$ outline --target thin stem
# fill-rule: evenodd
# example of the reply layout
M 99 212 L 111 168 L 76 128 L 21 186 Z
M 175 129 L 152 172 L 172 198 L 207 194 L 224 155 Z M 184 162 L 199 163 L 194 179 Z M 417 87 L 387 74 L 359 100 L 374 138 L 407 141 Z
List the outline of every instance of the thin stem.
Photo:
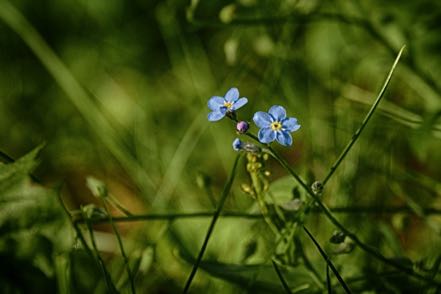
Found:
M 130 212 L 130 211 L 125 208 L 119 201 L 119 200 L 114 197 L 114 196 L 110 194 L 108 197 L 109 203 L 113 206 L 118 209 L 123 213 L 128 216 L 134 215 Z
M 93 250 L 95 254 L 95 256 L 98 261 L 98 263 L 103 273 L 108 290 L 112 293 L 118 293 L 118 292 L 111 279 L 110 275 L 107 270 L 105 266 L 105 264 L 99 253 L 99 251 L 97 247 L 95 238 L 91 224 L 92 223 L 86 222 L 86 226 L 87 226 L 92 244 Z
M 94 259 L 94 255 L 90 248 L 89 247 L 78 225 L 79 224 L 74 221 L 73 222 L 72 216 L 68 209 L 64 203 L 64 201 L 62 199 L 60 191 L 57 191 L 57 197 L 63 209 L 67 216 L 75 231 L 77 236 L 82 244 L 87 253 Z
M 187 293 L 190 287 L 194 277 L 207 247 L 209 240 L 214 229 L 216 223 L 220 215 L 228 195 L 229 195 L 236 173 L 236 169 L 240 158 L 240 153 L 236 158 L 229 178 L 222 192 L 221 198 L 217 208 L 214 214 L 209 227 L 203 243 L 198 255 L 196 262 L 193 266 L 192 270 L 184 288 L 183 293 Z
M 272 259 L 272 264 L 280 280 L 283 287 L 286 292 L 286 293 L 290 294 L 292 293 L 289 287 L 289 286 L 286 281 L 278 267 L 277 263 L 273 260 Z
M 330 267 L 333 272 L 346 292 L 347 293 L 352 293 L 351 291 L 341 276 L 338 272 L 338 271 L 335 267 L 330 259 L 324 251 L 319 244 L 305 226 L 303 226 L 303 228 L 312 241 L 326 262 L 328 267 Z
M 382 98 L 383 98 L 385 92 L 388 86 L 394 71 L 399 61 L 405 46 L 403 46 L 400 50 L 394 62 L 384 83 L 375 101 L 360 126 L 354 134 L 351 139 L 342 152 L 336 161 L 332 166 L 330 170 L 322 182 L 324 187 L 328 181 L 338 167 L 341 163 L 357 140 L 373 114 Z
M 286 165 L 284 166 L 289 167 L 289 165 L 274 149 L 270 146 L 268 146 L 268 148 L 271 152 L 271 155 L 283 165 Z M 290 168 L 291 171 L 290 172 L 291 174 L 300 185 L 306 190 L 310 190 L 310 189 L 300 176 L 292 169 Z M 282 163 L 283 161 L 283 164 Z
M 441 284 L 435 281 L 428 277 L 422 275 L 415 272 L 410 268 L 406 267 L 395 261 L 387 258 L 377 251 L 377 250 L 361 241 L 356 235 L 344 227 L 333 214 L 329 208 L 323 203 L 317 195 L 313 193 L 311 189 L 305 185 L 302 185 L 307 192 L 310 197 L 316 202 L 323 211 L 323 212 L 332 223 L 346 235 L 351 239 L 363 250 L 382 262 L 398 269 L 414 277 L 432 284 Z M 283 158 L 279 155 L 277 153 L 273 152 L 274 157 L 293 177 L 297 179 L 297 175 Z
M 319 287 L 323 288 L 323 282 L 319 274 L 310 261 L 305 252 L 301 241 L 299 237 L 297 235 L 294 240 L 295 242 L 296 248 L 300 254 L 302 259 L 305 266 L 311 273 L 313 278 L 316 282 Z
M 106 212 L 109 217 L 109 221 L 111 225 L 117 239 L 120 251 L 123 258 L 130 283 L 131 289 L 131 293 L 135 294 L 136 292 L 134 282 L 134 278 L 130 268 L 128 256 L 126 254 L 123 244 L 122 239 L 116 226 L 114 222 L 111 214 L 108 208 L 108 206 L 105 199 L 102 199 L 102 201 L 104 208 Z
M 328 293 L 331 294 L 332 292 L 332 287 L 330 277 L 329 271 L 329 267 L 330 266 L 326 265 L 326 277 L 327 285 Z
M 146 220 L 149 221 L 159 221 L 163 220 L 170 221 L 177 219 L 198 218 L 202 218 L 213 217 L 215 211 L 204 211 L 202 212 L 158 213 L 145 214 L 117 217 L 113 217 L 113 222 L 133 222 Z M 330 211 L 335 214 L 360 214 L 364 213 L 373 214 L 382 214 L 386 213 L 390 214 L 399 213 L 414 213 L 409 207 L 405 206 L 388 207 L 378 206 L 350 206 L 346 207 L 329 207 Z M 261 219 L 266 216 L 261 213 L 248 213 L 229 211 L 221 213 L 220 217 L 225 218 L 257 219 Z M 425 215 L 441 215 L 441 209 L 433 208 L 428 207 L 423 209 Z M 89 220 L 92 224 L 109 223 L 109 218 L 98 218 Z M 310 211 L 312 213 L 323 213 L 323 208 L 312 207 Z M 74 222 L 78 224 L 87 222 L 84 219 L 79 219 Z

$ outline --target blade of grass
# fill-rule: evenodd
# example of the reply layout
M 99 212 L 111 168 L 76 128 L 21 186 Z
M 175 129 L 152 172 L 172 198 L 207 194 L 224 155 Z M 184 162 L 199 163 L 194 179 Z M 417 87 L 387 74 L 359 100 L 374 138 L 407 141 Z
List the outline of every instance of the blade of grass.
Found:
M 183 293 L 187 293 L 189 289 L 199 266 L 208 244 L 208 242 L 214 229 L 216 223 L 219 217 L 225 203 L 226 199 L 230 192 L 236 173 L 236 169 L 241 155 L 239 154 L 236 158 L 229 178 L 222 192 L 221 198 L 219 202 L 218 206 L 214 214 L 209 227 L 203 243 L 199 252 L 196 262 L 193 266 L 192 270 L 187 280 L 186 284 L 184 288 Z
M 289 286 L 286 281 L 278 267 L 277 263 L 273 260 L 272 259 L 272 264 L 280 280 L 283 287 L 286 292 L 286 293 L 290 294 L 292 293 L 289 287 Z
M 322 182 L 323 186 L 324 187 L 346 156 L 359 137 L 361 133 L 366 126 L 384 95 L 397 65 L 406 46 L 403 46 L 398 53 L 395 60 L 383 85 L 375 101 L 360 126 L 353 135 L 351 140 L 348 143 L 334 164 L 333 164 L 328 173 Z
M 330 259 L 324 251 L 319 244 L 305 226 L 303 226 L 303 228 L 309 237 L 313 242 L 319 252 L 322 256 L 323 258 L 326 262 L 328 267 L 330 267 L 334 274 L 337 278 L 341 285 L 347 293 L 352 293 L 351 291 L 335 267 Z

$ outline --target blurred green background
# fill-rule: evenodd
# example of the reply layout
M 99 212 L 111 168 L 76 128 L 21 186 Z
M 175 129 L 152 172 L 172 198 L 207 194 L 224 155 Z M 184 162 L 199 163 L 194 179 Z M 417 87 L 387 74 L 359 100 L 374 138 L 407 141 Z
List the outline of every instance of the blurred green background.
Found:
M 408 257 L 414 265 L 437 272 L 440 260 L 441 218 L 423 209 L 440 207 L 441 182 L 441 83 L 438 78 L 441 73 L 441 3 L 437 1 L 313 1 L 309 0 L 263 1 L 252 0 L 220 1 L 59 0 L 55 1 L 0 0 L 0 150 L 17 159 L 44 142 L 34 175 L 42 182 L 37 187 L 20 176 L 19 195 L 43 194 L 48 207 L 25 206 L 13 212 L 5 203 L 0 210 L 0 228 L 4 227 L 15 217 L 26 225 L 1 231 L 2 276 L 0 286 L 8 293 L 106 293 L 104 278 L 92 260 L 84 253 L 52 190 L 61 185 L 61 195 L 71 211 L 90 203 L 101 204 L 87 188 L 86 179 L 92 175 L 106 184 L 109 192 L 134 214 L 181 211 L 205 211 L 214 209 L 209 197 L 217 201 L 235 156 L 230 144 L 236 136 L 233 125 L 225 119 L 215 124 L 207 121 L 207 100 L 214 95 L 223 96 L 230 87 L 237 87 L 250 102 L 239 112 L 240 118 L 251 121 L 253 113 L 276 104 L 283 105 L 302 125 L 291 148 L 276 147 L 298 173 L 310 183 L 323 178 L 362 121 L 380 88 L 400 47 L 407 46 L 384 99 L 364 132 L 327 187 L 322 199 L 331 206 L 410 207 L 410 213 L 353 212 L 339 215 L 340 220 L 369 244 L 391 257 Z M 211 261 L 201 268 L 191 289 L 195 293 L 270 293 L 283 290 L 269 263 L 273 248 L 272 233 L 262 220 L 220 219 L 204 259 Z M 136 269 L 136 286 L 139 293 L 177 293 L 181 291 L 206 232 L 210 218 L 185 220 L 123 223 L 119 227 L 130 262 Z M 390 278 L 375 275 L 389 270 L 356 248 L 351 254 L 334 257 L 344 277 L 354 278 L 353 289 L 398 293 L 406 289 L 434 290 L 400 275 Z M 123 261 L 110 225 L 94 226 L 98 245 L 115 285 L 124 293 L 130 293 Z M 225 209 L 244 212 L 257 212 L 254 200 L 240 189 L 240 185 L 249 181 L 242 163 Z M 278 182 L 277 192 L 289 199 L 295 182 L 288 182 L 285 171 L 274 161 L 269 160 L 270 182 Z M 320 214 L 312 214 L 307 222 L 319 241 L 325 245 L 335 228 Z M 290 270 L 290 282 L 303 293 L 313 292 L 312 288 L 300 288 L 310 282 L 299 266 Z M 307 238 L 299 232 L 309 256 L 325 279 L 325 263 Z M 40 213 L 33 221 L 21 220 L 36 212 Z M 49 229 L 39 224 L 53 221 Z M 54 217 L 46 217 L 46 210 L 54 212 Z M 2 177 L 5 188 L 11 179 Z M 15 200 L 3 196 L 2 203 Z

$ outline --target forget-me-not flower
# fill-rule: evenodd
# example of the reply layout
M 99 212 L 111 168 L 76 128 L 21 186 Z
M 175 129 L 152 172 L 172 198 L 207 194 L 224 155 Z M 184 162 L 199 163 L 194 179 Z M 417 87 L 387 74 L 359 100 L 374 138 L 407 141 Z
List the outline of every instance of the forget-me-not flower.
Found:
M 297 119 L 293 117 L 286 117 L 286 110 L 282 106 L 274 105 L 269 109 L 268 113 L 260 111 L 255 113 L 253 119 L 255 123 L 260 129 L 258 133 L 258 138 L 261 143 L 269 143 L 275 140 L 281 144 L 285 146 L 290 146 L 292 143 L 292 138 L 290 133 L 298 130 L 301 126 L 297 123 Z
M 241 107 L 245 105 L 248 101 L 246 97 L 239 98 L 239 92 L 237 88 L 232 88 L 227 91 L 224 97 L 216 96 L 211 97 L 208 103 L 208 107 L 213 111 L 208 114 L 208 121 L 217 121 L 223 118 L 227 113 L 232 113 Z

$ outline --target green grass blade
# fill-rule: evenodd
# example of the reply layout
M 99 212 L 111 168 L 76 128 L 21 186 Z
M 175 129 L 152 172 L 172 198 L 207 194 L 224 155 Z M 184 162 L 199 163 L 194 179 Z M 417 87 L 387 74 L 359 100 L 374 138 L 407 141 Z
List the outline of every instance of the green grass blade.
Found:
M 216 210 L 215 214 L 214 214 L 209 227 L 202 246 L 199 252 L 196 262 L 193 266 L 192 270 L 187 280 L 186 284 L 184 288 L 183 293 L 187 293 L 190 287 L 198 268 L 206 249 L 211 235 L 214 229 L 214 227 L 219 217 L 225 203 L 226 199 L 230 192 L 236 173 L 237 166 L 240 158 L 240 153 L 236 158 L 229 178 L 223 190 L 220 201 Z
M 375 101 L 360 126 L 353 135 L 352 138 L 346 146 L 336 161 L 332 166 L 330 170 L 322 182 L 324 187 L 328 181 L 334 173 L 346 156 L 359 137 L 365 127 L 369 121 L 372 116 L 385 93 L 397 65 L 406 46 L 403 46 L 400 50 L 397 56 L 381 89 Z

